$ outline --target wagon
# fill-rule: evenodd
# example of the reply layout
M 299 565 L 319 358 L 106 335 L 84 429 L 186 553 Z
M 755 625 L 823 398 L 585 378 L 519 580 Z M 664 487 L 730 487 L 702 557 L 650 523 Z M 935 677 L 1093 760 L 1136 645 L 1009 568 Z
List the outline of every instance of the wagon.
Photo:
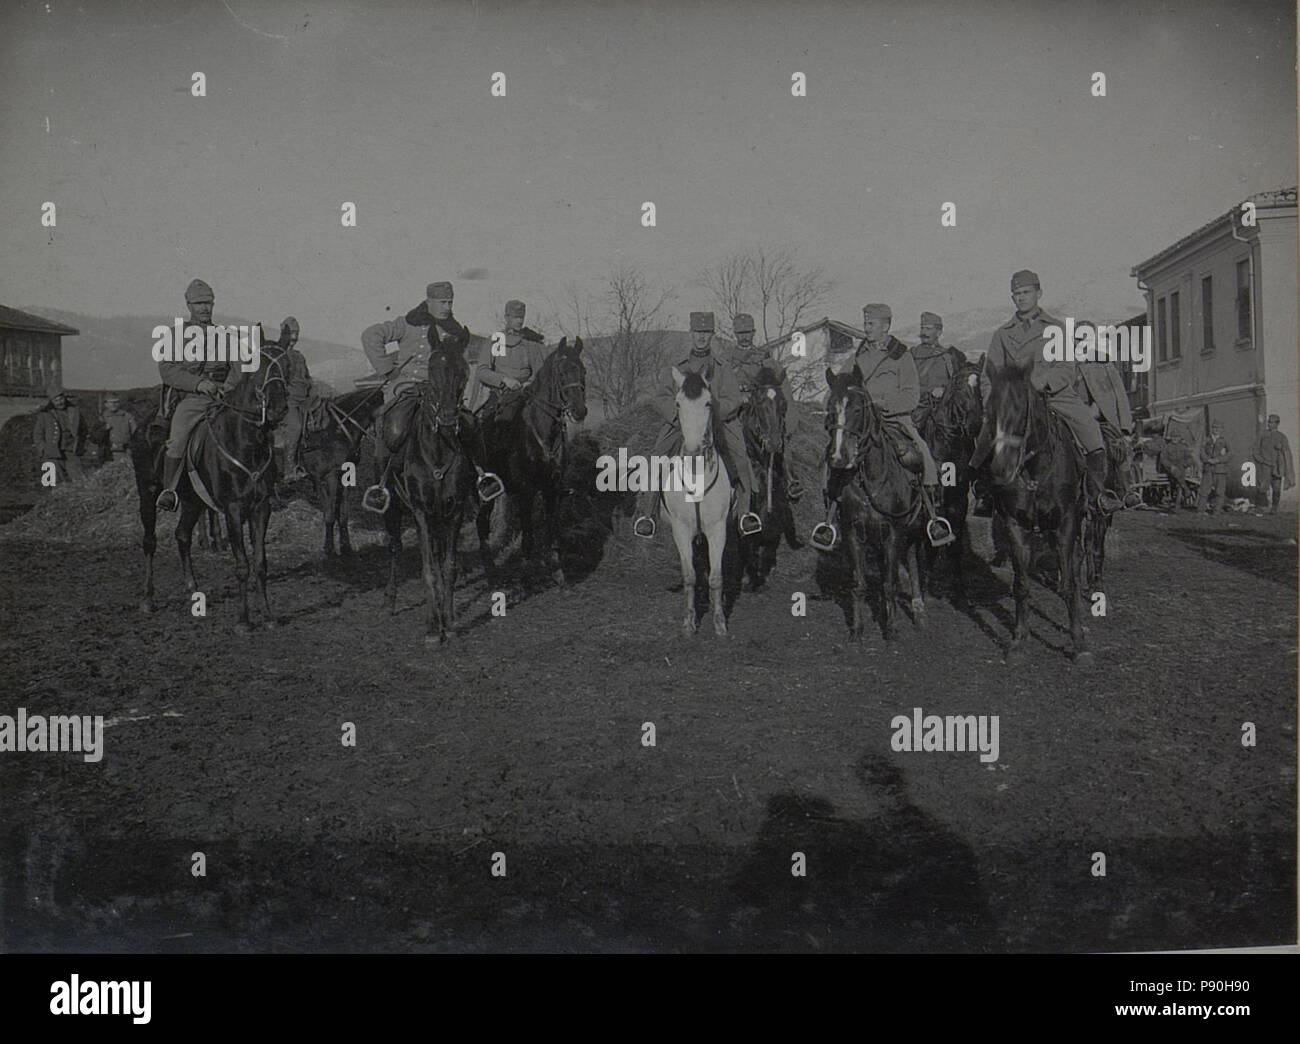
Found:
M 1144 506 L 1152 508 L 1195 507 L 1199 489 L 1199 479 L 1187 474 L 1182 480 L 1182 490 L 1181 505 L 1174 505 L 1172 501 L 1174 496 L 1168 475 L 1158 469 L 1155 454 L 1144 454 L 1131 465 L 1131 488 L 1140 492 Z

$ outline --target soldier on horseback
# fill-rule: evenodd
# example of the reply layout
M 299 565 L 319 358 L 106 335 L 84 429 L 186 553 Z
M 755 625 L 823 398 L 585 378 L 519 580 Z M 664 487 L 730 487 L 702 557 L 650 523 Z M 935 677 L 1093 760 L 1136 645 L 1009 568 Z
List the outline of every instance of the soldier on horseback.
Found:
M 935 547 L 950 542 L 953 537 L 951 526 L 934 510 L 939 498 L 938 474 L 930 449 L 914 425 L 912 415 L 920 400 L 916 365 L 906 346 L 889 333 L 892 317 L 892 310 L 886 304 L 867 304 L 863 310 L 863 327 L 866 335 L 854 354 L 845 353 L 831 363 L 835 373 L 851 372 L 855 364 L 863 376 L 863 382 L 872 401 L 883 415 L 887 428 L 893 428 L 894 444 L 904 462 L 920 460 L 922 475 L 922 500 L 928 516 L 927 536 Z M 829 550 L 835 543 L 837 507 L 840 489 L 847 477 L 832 473 L 827 477 L 827 519 L 813 530 L 813 543 L 819 550 Z M 908 441 L 904 447 L 899 445 L 899 437 Z
M 504 353 L 499 355 L 492 348 L 487 349 L 487 357 L 479 360 L 475 372 L 477 382 L 491 391 L 479 415 L 485 423 L 507 428 L 518 415 L 525 399 L 524 391 L 537 375 L 545 361 L 542 335 L 524 326 L 526 307 L 522 301 L 511 300 L 506 303 L 504 313 Z
M 401 317 L 369 326 L 361 335 L 362 346 L 377 375 L 384 380 L 384 404 L 375 416 L 375 460 L 378 482 L 365 490 L 362 503 L 369 510 L 383 513 L 389 500 L 386 485 L 392 453 L 403 445 L 415 407 L 417 387 L 426 380 L 430 354 L 436 351 L 455 353 L 464 359 L 471 335 L 452 315 L 454 296 L 451 282 L 441 281 L 428 284 L 425 300 Z M 504 490 L 500 478 L 485 469 L 486 454 L 477 420 L 468 409 L 462 409 L 458 437 L 461 447 L 473 463 L 478 476 L 478 493 L 483 500 L 491 500 Z M 397 352 L 387 352 L 387 344 L 397 342 Z
M 920 314 L 920 343 L 910 351 L 918 373 L 919 402 L 912 414 L 914 425 L 919 428 L 924 417 L 942 397 L 951 378 L 967 361 L 966 356 L 956 346 L 943 347 L 940 342 L 943 326 L 942 318 L 934 312 L 925 311 Z
M 180 505 L 176 489 L 182 470 L 186 446 L 192 432 L 217 397 L 232 390 L 242 378 L 242 368 L 235 362 L 205 359 L 189 361 L 163 361 L 158 364 L 164 387 L 165 405 L 175 401 L 164 459 L 163 487 L 155 503 L 159 510 L 176 511 Z M 186 288 L 185 297 L 190 313 L 189 325 L 206 328 L 212 326 L 214 295 L 212 288 L 204 281 L 196 278 Z
M 1020 270 L 1012 276 L 1010 289 L 1017 316 L 994 333 L 981 373 L 981 392 L 987 408 L 991 387 L 1000 369 L 1008 367 L 1029 372 L 1032 386 L 1046 395 L 1049 408 L 1066 423 L 1083 452 L 1091 502 L 1109 515 L 1125 506 L 1106 486 L 1108 463 L 1101 429 L 1089 406 L 1085 404 L 1078 391 L 1079 375 L 1076 362 L 1044 360 L 1045 331 L 1050 327 L 1065 325 L 1038 307 L 1042 292 L 1038 275 L 1030 270 Z M 982 470 L 991 451 L 994 437 L 994 421 L 987 413 L 970 463 L 973 469 Z
M 742 312 L 733 319 L 733 330 L 737 345 L 728 358 L 736 375 L 742 397 L 747 398 L 757 384 L 760 371 L 766 366 L 775 374 L 781 374 L 781 367 L 772 354 L 754 345 L 755 322 L 751 315 Z M 788 447 L 792 436 L 789 425 L 789 405 L 791 398 L 788 377 L 776 389 L 776 393 L 781 402 L 781 416 L 785 418 L 784 441 L 787 450 L 781 454 L 786 494 L 791 501 L 798 501 L 802 495 L 802 487 L 795 474 Z
M 689 354 L 674 362 L 679 374 L 701 373 L 708 382 L 716 408 L 717 430 L 720 436 L 718 449 L 739 490 L 734 507 L 740 533 L 746 536 L 761 532 L 763 522 L 750 508 L 755 482 L 739 421 L 739 413 L 743 403 L 736 377 L 729 364 L 715 353 L 712 344 L 715 325 L 713 312 L 691 312 L 690 325 L 694 346 Z M 660 392 L 653 401 L 664 422 L 652 451 L 653 459 L 663 458 L 679 448 L 681 433 L 678 425 L 676 400 L 678 385 L 670 365 Z M 659 495 L 658 491 L 642 493 L 634 526 L 635 535 L 652 538 L 656 530 L 655 517 Z

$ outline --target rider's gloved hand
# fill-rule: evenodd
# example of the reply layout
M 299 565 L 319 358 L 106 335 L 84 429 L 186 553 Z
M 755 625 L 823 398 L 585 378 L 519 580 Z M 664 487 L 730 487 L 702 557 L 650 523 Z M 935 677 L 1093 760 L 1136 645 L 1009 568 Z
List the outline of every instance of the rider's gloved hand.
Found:
M 208 378 L 202 378 L 198 384 L 197 391 L 206 395 L 215 395 L 218 389 L 216 382 Z

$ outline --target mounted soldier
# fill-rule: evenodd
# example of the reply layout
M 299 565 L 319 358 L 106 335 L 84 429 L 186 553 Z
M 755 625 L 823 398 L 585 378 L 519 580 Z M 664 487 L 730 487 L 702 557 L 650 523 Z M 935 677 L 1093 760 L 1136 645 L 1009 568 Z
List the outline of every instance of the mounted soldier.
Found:
M 739 491 L 733 508 L 740 534 L 748 536 L 762 531 L 762 520 L 750 508 L 755 483 L 739 420 L 739 413 L 743 403 L 737 379 L 729 363 L 716 353 L 712 344 L 715 326 L 713 312 L 691 312 L 690 327 L 693 340 L 692 351 L 669 366 L 653 404 L 665 422 L 659 433 L 652 451 L 652 459 L 666 457 L 680 450 L 681 434 L 677 417 L 677 396 L 679 381 L 674 374 L 674 367 L 681 376 L 697 372 L 707 381 L 715 409 L 715 430 L 720 437 L 718 449 Z M 648 538 L 655 536 L 659 492 L 641 493 L 634 529 L 636 535 Z
M 741 313 L 735 316 L 733 324 L 736 346 L 727 356 L 737 379 L 742 397 L 747 399 L 757 385 L 760 371 L 766 366 L 774 375 L 784 372 L 773 354 L 754 345 L 755 323 L 752 315 Z M 785 488 L 789 500 L 796 501 L 801 498 L 803 490 L 795 474 L 789 449 L 791 437 L 789 404 L 792 400 L 787 376 L 776 389 L 776 394 L 781 401 L 780 412 L 784 420 L 784 450 L 781 454 Z
M 307 472 L 299 465 L 298 452 L 305 419 L 312 396 L 312 380 L 304 354 L 295 348 L 300 336 L 300 327 L 296 318 L 290 315 L 282 321 L 277 345 L 284 350 L 281 364 L 285 368 L 289 408 L 280 430 L 281 445 L 277 452 L 277 466 L 283 484 L 287 485 L 307 477 Z
M 526 306 L 521 300 L 511 300 L 506 303 L 504 313 L 504 352 L 500 356 L 493 350 L 495 344 L 481 349 L 487 356 L 480 359 L 474 371 L 474 377 L 481 386 L 489 389 L 486 401 L 478 412 L 482 423 L 488 428 L 506 429 L 517 416 L 525 400 L 525 391 L 537 375 L 546 359 L 542 335 L 524 325 Z
M 1121 509 L 1124 505 L 1106 486 L 1108 463 L 1100 425 L 1077 391 L 1080 378 L 1075 362 L 1045 360 L 1044 355 L 1045 334 L 1049 327 L 1064 327 L 1063 323 L 1042 310 L 1039 304 L 1042 294 L 1039 276 L 1030 270 L 1020 270 L 1011 279 L 1011 294 L 1016 311 L 1015 317 L 994 332 L 981 374 L 981 391 L 986 409 L 985 418 L 971 463 L 972 469 L 983 470 L 992 449 L 994 438 L 994 423 L 987 410 L 992 385 L 1003 367 L 1029 371 L 1031 387 L 1045 395 L 1050 409 L 1066 423 L 1083 453 L 1091 502 L 1108 514 Z
M 910 351 L 918 373 L 919 402 L 912 414 L 913 424 L 919 428 L 923 418 L 942 397 L 951 379 L 967 361 L 966 355 L 954 346 L 943 347 L 940 342 L 943 328 L 942 318 L 936 313 L 925 311 L 920 314 L 920 343 Z
M 163 361 L 158 364 L 164 387 L 164 417 L 171 407 L 170 429 L 165 451 L 162 487 L 155 504 L 159 510 L 176 511 L 179 505 L 176 487 L 182 472 L 185 449 L 191 434 L 210 406 L 239 383 L 243 373 L 237 361 L 209 360 L 205 351 L 203 359 L 191 361 Z M 214 294 L 212 289 L 205 281 L 195 278 L 185 290 L 185 299 L 190 312 L 189 326 L 203 327 L 207 345 L 207 328 L 212 326 Z
M 845 352 L 832 359 L 830 368 L 835 374 L 851 373 L 855 365 L 861 373 L 866 390 L 891 432 L 894 445 L 905 465 L 910 466 L 919 460 L 922 473 L 922 499 L 928 518 L 927 537 L 935 547 L 950 542 L 953 536 L 951 526 L 936 512 L 935 505 L 939 500 L 938 474 L 930 449 L 914 425 L 912 415 L 919 401 L 919 381 L 915 364 L 907 346 L 890 334 L 893 313 L 887 304 L 872 303 L 863 307 L 864 338 L 853 353 Z M 827 520 L 813 529 L 813 545 L 821 550 L 829 550 L 835 542 L 839 476 L 831 475 L 828 481 Z
M 47 387 L 48 400 L 37 413 L 32 438 L 38 468 L 47 462 L 54 462 L 57 482 L 79 481 L 84 475 L 81 456 L 84 451 L 86 428 L 79 407 L 70 401 L 57 377 Z
M 471 336 L 452 314 L 454 294 L 451 282 L 437 281 L 426 286 L 426 299 L 402 317 L 368 326 L 361 335 L 362 348 L 379 378 L 384 382 L 384 404 L 375 416 L 375 462 L 379 479 L 363 494 L 363 507 L 381 513 L 387 508 L 386 479 L 392 453 L 403 445 L 418 398 L 416 392 L 427 377 L 430 354 L 437 352 L 457 354 L 464 361 Z M 500 478 L 483 468 L 486 456 L 477 422 L 471 411 L 463 408 L 457 438 L 478 472 L 478 493 L 486 501 L 498 496 L 503 489 Z M 387 352 L 387 344 L 397 342 L 397 351 Z

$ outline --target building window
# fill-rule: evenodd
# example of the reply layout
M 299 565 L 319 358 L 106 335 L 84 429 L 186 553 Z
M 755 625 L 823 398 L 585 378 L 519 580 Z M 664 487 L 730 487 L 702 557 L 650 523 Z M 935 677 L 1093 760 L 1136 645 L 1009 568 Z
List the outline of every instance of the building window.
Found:
M 1167 299 L 1162 297 L 1157 302 L 1157 330 L 1158 352 L 1158 362 L 1165 362 L 1168 358 L 1168 348 Z
M 1169 294 L 1170 326 L 1170 357 L 1177 360 L 1181 355 L 1181 331 L 1180 308 L 1180 295 L 1177 291 Z
M 1202 280 L 1201 288 L 1202 300 L 1202 326 L 1203 342 L 1202 351 L 1209 352 L 1214 350 L 1213 323 L 1212 276 L 1205 276 Z
M 1237 311 L 1237 336 L 1239 341 L 1249 341 L 1251 337 L 1251 296 L 1249 259 L 1237 262 L 1237 293 L 1236 297 Z

